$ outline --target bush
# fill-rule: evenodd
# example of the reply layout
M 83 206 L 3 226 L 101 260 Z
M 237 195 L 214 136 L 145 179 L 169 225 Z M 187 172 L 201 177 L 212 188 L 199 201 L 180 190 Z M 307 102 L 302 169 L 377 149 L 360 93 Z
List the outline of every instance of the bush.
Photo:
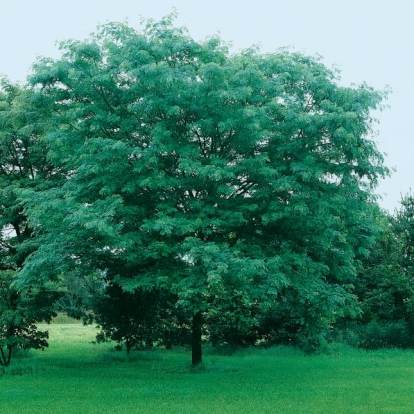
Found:
M 386 348 L 401 348 L 405 349 L 414 347 L 414 342 L 413 327 L 411 323 L 403 320 L 391 321 L 382 322 L 374 321 L 364 324 L 350 324 L 340 329 L 336 329 L 329 337 L 329 341 L 342 342 L 351 346 L 371 350 Z
M 186 345 L 190 344 L 190 328 L 188 324 L 189 316 L 175 307 L 176 297 L 167 291 L 160 289 L 155 289 L 148 291 L 137 289 L 132 293 L 124 291 L 121 286 L 114 283 L 109 283 L 104 292 L 103 296 L 95 298 L 92 308 L 95 320 L 99 324 L 100 331 L 97 336 L 97 342 L 103 342 L 108 338 L 118 343 L 118 350 L 125 347 L 127 354 L 133 349 L 150 348 L 154 345 L 165 345 L 166 349 L 175 346 Z
M 402 348 L 410 348 L 414 346 L 414 342 L 410 327 L 408 323 L 404 321 L 387 322 L 379 323 L 374 321 L 360 327 L 360 347 L 366 349 L 375 349 L 395 347 Z

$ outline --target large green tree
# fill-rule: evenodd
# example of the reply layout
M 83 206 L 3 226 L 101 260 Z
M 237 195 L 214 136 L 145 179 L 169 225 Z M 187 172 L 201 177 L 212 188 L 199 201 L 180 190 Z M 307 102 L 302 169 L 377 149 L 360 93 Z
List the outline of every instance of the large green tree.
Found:
M 55 288 L 51 289 L 48 285 L 38 285 L 34 280 L 23 286 L 18 286 L 16 280 L 27 255 L 36 249 L 36 241 L 33 237 L 33 228 L 24 211 L 24 206 L 17 192 L 23 189 L 33 189 L 42 190 L 54 184 L 60 172 L 48 161 L 46 145 L 42 140 L 46 119 L 42 110 L 36 111 L 32 104 L 33 92 L 13 84 L 3 78 L 0 84 L 0 365 L 8 366 L 15 348 L 42 348 L 47 346 L 47 332 L 39 331 L 34 323 L 41 321 L 49 321 L 54 314 L 51 307 L 59 294 Z
M 213 37 L 201 43 L 194 41 L 184 29 L 174 28 L 171 16 L 157 22 L 149 22 L 141 33 L 125 24 L 107 24 L 85 42 L 69 41 L 62 44 L 62 55 L 58 60 L 42 59 L 35 64 L 31 83 L 37 92 L 37 104 L 51 108 L 50 128 L 46 136 L 52 161 L 67 173 L 64 185 L 42 191 L 23 192 L 29 214 L 43 243 L 24 268 L 24 280 L 49 278 L 72 267 L 87 273 L 101 268 L 109 282 L 119 284 L 125 290 L 165 288 L 178 295 L 178 304 L 193 314 L 193 365 L 201 362 L 201 337 L 204 315 L 225 308 L 226 300 L 240 296 L 241 310 L 255 307 L 264 312 L 277 302 L 279 293 L 288 288 L 294 291 L 303 311 L 301 327 L 312 335 L 311 319 L 323 318 L 330 324 L 338 316 L 357 310 L 348 286 L 356 274 L 358 257 L 370 244 L 372 223 L 365 211 L 378 178 L 387 173 L 382 158 L 370 136 L 371 110 L 378 107 L 383 96 L 365 85 L 349 88 L 338 86 L 335 74 L 316 59 L 287 51 L 264 55 L 254 48 L 232 56 L 219 38 Z

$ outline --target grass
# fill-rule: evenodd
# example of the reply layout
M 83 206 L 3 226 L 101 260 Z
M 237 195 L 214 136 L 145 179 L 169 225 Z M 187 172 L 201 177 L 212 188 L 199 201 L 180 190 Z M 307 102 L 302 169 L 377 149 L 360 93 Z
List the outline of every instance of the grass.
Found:
M 7 369 L 0 372 L 0 410 L 1 414 L 16 413 L 77 413 L 247 413 L 412 413 L 414 404 L 414 352 L 391 350 L 369 352 L 338 346 L 332 349 L 330 355 L 307 356 L 295 349 L 279 347 L 267 349 L 241 350 L 230 356 L 208 348 L 205 353 L 203 366 L 193 370 L 189 365 L 190 356 L 187 350 L 133 352 L 129 358 L 123 352 L 115 351 L 110 344 L 91 345 L 95 329 L 77 324 L 53 324 L 48 327 L 50 334 L 50 347 L 44 351 L 32 351 L 15 359 Z

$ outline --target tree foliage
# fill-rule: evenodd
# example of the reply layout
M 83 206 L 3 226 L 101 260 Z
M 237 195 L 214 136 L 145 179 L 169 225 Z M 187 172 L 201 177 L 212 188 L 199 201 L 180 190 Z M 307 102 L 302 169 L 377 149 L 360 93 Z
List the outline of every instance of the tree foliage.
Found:
M 356 327 L 360 337 L 359 345 L 368 348 L 377 348 L 394 346 L 403 347 L 412 347 L 414 343 L 413 339 L 414 327 L 414 312 L 413 259 L 414 223 L 413 219 L 414 201 L 410 193 L 401 198 L 401 206 L 392 216 L 384 212 L 378 211 L 377 220 L 379 227 L 378 236 L 369 256 L 363 260 L 363 265 L 359 276 L 355 284 L 355 291 L 361 304 L 362 313 L 361 326 Z
M 105 290 L 103 296 L 93 296 L 91 309 L 94 313 L 94 319 L 98 324 L 100 331 L 97 336 L 98 343 L 110 339 L 117 342 L 119 347 L 124 346 L 128 355 L 132 349 L 146 349 L 162 345 L 169 349 L 177 345 L 189 345 L 189 333 L 188 316 L 174 306 L 177 299 L 168 290 L 158 290 L 154 289 L 150 291 L 136 290 L 132 293 L 124 291 L 119 285 L 110 282 Z
M 24 212 L 23 204 L 18 194 L 18 190 L 28 188 L 40 190 L 46 188 L 46 183 L 52 179 L 56 171 L 46 156 L 46 145 L 41 140 L 46 120 L 31 104 L 32 91 L 12 84 L 4 79 L 0 85 L 0 189 L 0 226 L 2 230 L 0 238 L 0 265 L 2 270 L 17 270 L 21 268 L 25 258 L 33 248 L 27 243 L 23 249 L 23 241 L 28 241 L 32 234 L 32 229 Z
M 46 144 L 41 140 L 47 120 L 42 110 L 36 111 L 32 104 L 33 91 L 12 84 L 3 78 L 0 87 L 0 232 L 0 365 L 7 366 L 10 362 L 14 349 L 44 348 L 47 344 L 48 333 L 37 329 L 35 323 L 41 321 L 49 321 L 54 314 L 50 307 L 60 294 L 48 284 L 40 286 L 35 280 L 21 286 L 17 282 L 17 278 L 27 256 L 36 249 L 36 241 L 33 237 L 33 228 L 24 210 L 24 204 L 19 195 L 19 190 L 30 189 L 40 191 L 46 188 L 59 177 L 59 172 L 51 163 L 47 156 Z
M 64 184 L 52 188 L 27 190 L 21 193 L 41 244 L 26 264 L 22 275 L 25 281 L 54 278 L 58 274 L 76 268 L 86 273 L 99 269 L 127 292 L 165 288 L 178 296 L 177 305 L 193 313 L 193 364 L 201 362 L 201 328 L 203 318 L 228 313 L 228 299 L 237 297 L 243 309 L 257 308 L 265 313 L 289 295 L 300 305 L 299 322 L 303 331 L 312 334 L 323 329 L 312 321 L 323 319 L 325 328 L 340 315 L 358 313 L 357 305 L 349 287 L 358 270 L 359 258 L 371 246 L 373 226 L 367 206 L 373 199 L 372 190 L 380 177 L 387 173 L 382 157 L 371 138 L 371 110 L 378 107 L 383 96 L 366 85 L 350 88 L 338 86 L 336 73 L 326 68 L 318 59 L 286 51 L 263 55 L 255 47 L 232 56 L 218 36 L 201 43 L 194 41 L 184 28 L 174 28 L 171 16 L 157 22 L 149 22 L 141 33 L 125 24 L 108 23 L 86 41 L 67 41 L 61 45 L 62 55 L 58 60 L 42 59 L 35 64 L 31 83 L 36 93 L 35 103 L 50 111 L 48 129 L 45 137 L 51 162 L 66 173 Z
M 0 270 L 0 366 L 9 366 L 13 353 L 17 349 L 43 349 L 48 346 L 48 332 L 39 330 L 36 325 L 36 322 L 49 322 L 56 313 L 52 310 L 52 306 L 60 294 L 55 289 L 39 288 L 32 288 L 28 286 L 18 289 L 14 284 L 17 278 L 17 273 L 12 271 L 6 271 Z

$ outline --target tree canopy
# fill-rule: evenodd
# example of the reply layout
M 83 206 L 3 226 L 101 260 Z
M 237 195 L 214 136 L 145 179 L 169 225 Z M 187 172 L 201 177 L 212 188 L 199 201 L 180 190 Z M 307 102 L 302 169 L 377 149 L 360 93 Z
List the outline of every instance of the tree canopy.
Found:
M 48 333 L 37 329 L 35 323 L 41 321 L 49 321 L 55 313 L 51 307 L 59 296 L 59 292 L 47 283 L 39 284 L 34 280 L 20 287 L 16 285 L 17 278 L 27 256 L 36 249 L 36 241 L 33 237 L 33 229 L 24 210 L 24 203 L 17 193 L 24 189 L 43 190 L 59 176 L 58 170 L 49 162 L 45 143 L 40 138 L 44 133 L 47 120 L 42 115 L 42 111 L 36 111 L 31 103 L 32 91 L 12 84 L 3 78 L 0 84 L 0 260 L 0 365 L 5 366 L 9 365 L 13 352 L 17 348 L 44 348 L 47 344 Z
M 272 54 L 262 54 L 255 47 L 232 55 L 218 36 L 199 43 L 192 39 L 184 28 L 174 28 L 172 16 L 157 22 L 148 22 L 142 33 L 125 24 L 109 23 L 85 41 L 68 41 L 61 44 L 62 54 L 58 60 L 39 59 L 30 80 L 33 92 L 32 104 L 47 114 L 47 128 L 43 138 L 48 150 L 48 159 L 65 178 L 56 186 L 19 191 L 39 245 L 26 261 L 20 277 L 23 282 L 55 279 L 69 271 L 85 274 L 100 271 L 104 279 L 122 287 L 125 291 L 167 289 L 178 296 L 177 304 L 193 314 L 193 364 L 201 362 L 201 335 L 203 318 L 214 312 L 234 312 L 227 308 L 232 299 L 239 298 L 237 325 L 252 311 L 265 313 L 284 301 L 294 307 L 297 330 L 307 335 L 317 335 L 338 317 L 359 312 L 350 286 L 358 271 L 360 259 L 371 245 L 375 229 L 371 206 L 375 199 L 373 192 L 379 178 L 387 174 L 382 157 L 371 137 L 371 110 L 378 108 L 384 95 L 367 86 L 339 87 L 337 73 L 325 67 L 317 58 L 282 50 Z

